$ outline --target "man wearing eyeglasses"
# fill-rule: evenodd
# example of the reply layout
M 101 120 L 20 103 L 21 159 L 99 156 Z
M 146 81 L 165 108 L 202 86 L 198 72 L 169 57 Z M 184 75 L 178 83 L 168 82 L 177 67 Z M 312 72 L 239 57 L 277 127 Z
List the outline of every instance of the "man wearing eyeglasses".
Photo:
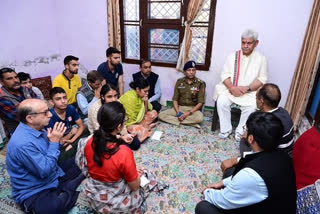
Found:
M 37 98 L 37 96 L 32 90 L 25 87 L 21 87 L 19 79 L 16 72 L 11 68 L 2 68 L 0 71 L 0 82 L 2 86 L 0 96 L 0 115 L 1 119 L 5 122 L 5 124 L 8 129 L 10 136 L 14 131 L 19 123 L 17 115 L 17 108 L 22 101 L 29 98 Z
M 55 124 L 53 128 L 44 129 L 52 116 L 46 103 L 39 99 L 29 99 L 22 102 L 18 109 L 18 114 L 21 121 L 12 136 L 8 145 L 6 157 L 7 170 L 10 176 L 12 191 L 12 196 L 16 202 L 20 205 L 23 211 L 27 213 L 65 213 L 73 207 L 78 197 L 79 193 L 76 189 L 84 178 L 80 170 L 75 164 L 74 159 L 70 159 L 58 164 L 58 158 L 60 153 L 61 141 L 66 128 L 62 122 Z
M 213 98 L 216 102 L 220 125 L 220 129 L 219 138 L 223 139 L 228 137 L 232 133 L 231 116 L 231 106 L 237 106 L 241 111 L 240 121 L 235 131 L 235 140 L 239 142 L 243 133 L 242 127 L 244 126 L 247 119 L 250 114 L 255 111 L 256 107 L 255 97 L 257 89 L 267 82 L 268 75 L 267 74 L 267 64 L 266 57 L 257 51 L 255 49 L 259 42 L 258 37 L 258 33 L 249 29 L 241 34 L 241 50 L 238 51 L 228 56 L 223 68 L 221 75 L 221 82 L 216 85 L 216 89 Z

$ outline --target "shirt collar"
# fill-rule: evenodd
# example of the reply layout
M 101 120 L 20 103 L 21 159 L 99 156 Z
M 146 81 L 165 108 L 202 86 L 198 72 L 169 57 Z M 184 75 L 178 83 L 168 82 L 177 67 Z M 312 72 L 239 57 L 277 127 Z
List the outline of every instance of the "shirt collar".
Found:
M 254 49 L 251 54 L 248 56 L 244 55 L 241 49 L 241 58 L 244 59 L 244 58 L 248 59 L 252 57 L 254 55 L 255 51 Z
M 62 73 L 63 76 L 69 81 L 70 81 L 72 80 L 68 78 L 65 74 L 65 69 Z
M 117 65 L 114 66 L 114 70 L 112 71 L 109 66 L 108 59 L 106 62 L 107 70 L 108 72 L 113 73 L 115 72 L 116 68 Z
M 149 76 L 145 76 L 140 70 L 141 76 L 145 79 L 147 79 L 150 75 Z
M 88 80 L 86 83 L 89 89 L 93 91 L 94 91 L 88 82 Z
M 279 107 L 276 108 L 268 111 L 268 113 L 271 113 L 279 109 Z
M 184 77 L 184 83 L 185 81 L 188 85 L 188 82 L 187 79 L 188 81 L 187 77 Z M 196 81 L 196 77 L 195 77 L 192 83 L 195 83 Z
M 38 138 L 39 137 L 45 132 L 44 129 L 40 131 L 36 130 L 25 124 L 21 122 L 20 121 L 20 126 L 24 127 L 22 128 L 24 129 L 33 135 Z

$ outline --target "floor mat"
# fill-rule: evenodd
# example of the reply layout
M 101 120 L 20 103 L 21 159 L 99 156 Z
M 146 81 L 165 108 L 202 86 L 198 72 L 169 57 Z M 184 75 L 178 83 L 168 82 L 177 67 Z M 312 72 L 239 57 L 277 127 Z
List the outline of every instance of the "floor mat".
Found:
M 211 132 L 211 117 L 212 112 L 205 112 L 204 122 L 201 125 L 201 129 L 188 126 L 176 126 L 159 122 L 155 130 L 163 132 L 162 136 L 160 141 L 148 139 L 141 147 L 138 151 L 134 152 L 137 167 L 146 168 L 155 173 L 159 179 L 170 185 L 169 188 L 158 194 L 151 194 L 147 199 L 148 209 L 147 213 L 194 213 L 195 205 L 200 201 L 201 191 L 207 184 L 219 181 L 222 175 L 220 168 L 220 164 L 222 160 L 238 155 L 238 146 L 233 137 L 222 140 L 218 138 L 216 133 Z M 11 190 L 9 177 L 5 168 L 5 157 L 0 154 L 0 213 L 22 213 L 11 198 Z M 89 213 L 93 213 L 88 204 L 83 193 L 81 193 L 75 207 L 68 213 L 79 213 L 84 214 Z

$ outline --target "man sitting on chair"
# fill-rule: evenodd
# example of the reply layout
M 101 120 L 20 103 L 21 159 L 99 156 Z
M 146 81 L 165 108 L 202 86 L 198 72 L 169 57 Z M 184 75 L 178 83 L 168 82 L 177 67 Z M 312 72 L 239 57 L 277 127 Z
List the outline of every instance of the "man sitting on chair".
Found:
M 200 111 L 204 103 L 205 91 L 206 86 L 205 82 L 195 77 L 196 71 L 196 63 L 193 61 L 188 61 L 184 66 L 185 77 L 178 79 L 175 85 L 173 100 L 173 108 L 159 113 L 159 119 L 165 122 L 170 123 L 175 125 L 186 124 L 191 125 L 197 128 L 201 128 L 199 124 L 203 121 L 203 115 L 201 111 Z
M 290 157 L 293 149 L 294 141 L 294 131 L 293 122 L 288 112 L 283 108 L 278 106 L 281 99 L 281 93 L 279 87 L 276 85 L 271 83 L 267 83 L 257 90 L 256 99 L 256 104 L 260 111 L 272 113 L 274 115 L 279 118 L 283 126 L 284 130 L 281 141 L 279 142 L 278 149 L 287 153 Z M 224 174 L 223 175 L 224 178 L 230 176 L 234 170 L 234 167 L 237 165 L 240 158 L 235 157 L 223 161 L 221 164 L 221 168 Z M 247 154 L 251 153 L 252 151 L 248 143 L 243 136 L 240 141 L 240 156 L 243 157 Z
M 231 105 L 235 104 L 239 106 L 241 111 L 241 115 L 239 123 L 235 131 L 235 139 L 239 142 L 243 132 L 242 128 L 244 125 L 249 115 L 256 110 L 255 94 L 257 89 L 267 82 L 267 64 L 266 59 L 264 56 L 254 49 L 259 43 L 257 31 L 247 30 L 241 35 L 241 50 L 228 56 L 221 74 L 221 82 L 216 85 L 215 94 L 213 98 L 216 102 L 220 123 L 220 130 L 219 137 L 223 139 L 228 137 L 232 133 L 231 116 Z

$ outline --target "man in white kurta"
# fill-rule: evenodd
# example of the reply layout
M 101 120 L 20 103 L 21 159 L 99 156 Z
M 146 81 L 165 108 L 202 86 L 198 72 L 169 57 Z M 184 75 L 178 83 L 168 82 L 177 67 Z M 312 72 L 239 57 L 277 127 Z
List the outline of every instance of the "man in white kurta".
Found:
M 266 82 L 268 77 L 267 72 L 267 62 L 265 56 L 253 49 L 258 45 L 258 34 L 252 30 L 246 30 L 241 37 L 241 50 L 231 54 L 228 56 L 224 65 L 221 75 L 221 82 L 217 84 L 213 99 L 217 101 L 217 109 L 220 121 L 220 129 L 219 138 L 227 138 L 232 133 L 231 116 L 231 105 L 235 104 L 238 105 L 241 111 L 241 115 L 239 123 L 235 131 L 235 139 L 239 142 L 244 130 L 243 128 L 249 115 L 256 110 L 256 90 Z

